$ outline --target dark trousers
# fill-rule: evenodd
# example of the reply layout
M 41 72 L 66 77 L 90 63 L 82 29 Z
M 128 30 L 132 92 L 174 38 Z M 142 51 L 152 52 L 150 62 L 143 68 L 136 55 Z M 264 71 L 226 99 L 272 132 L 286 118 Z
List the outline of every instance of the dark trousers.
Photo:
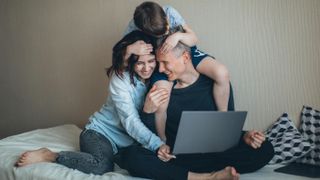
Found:
M 132 146 L 122 149 L 119 153 L 117 159 L 117 163 L 123 168 L 129 171 L 132 176 L 155 179 L 187 179 L 188 171 L 201 173 L 221 170 L 227 166 L 232 166 L 240 173 L 246 173 L 255 171 L 263 167 L 270 161 L 274 154 L 273 147 L 269 141 L 265 141 L 259 149 L 254 149 L 247 145 L 242 141 L 240 141 L 239 145 L 236 147 L 223 152 L 217 153 L 193 154 L 183 155 L 177 155 L 177 158 L 169 161 L 171 162 L 163 162 L 158 158 L 156 153 L 148 150 L 140 146 Z

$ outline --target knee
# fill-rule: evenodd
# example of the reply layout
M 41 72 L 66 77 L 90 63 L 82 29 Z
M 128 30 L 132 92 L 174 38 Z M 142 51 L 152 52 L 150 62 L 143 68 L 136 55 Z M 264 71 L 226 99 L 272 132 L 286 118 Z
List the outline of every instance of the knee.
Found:
M 263 160 L 266 164 L 273 158 L 274 154 L 274 148 L 270 141 L 266 140 L 262 145 L 260 148 L 261 153 L 260 151 L 261 155 L 262 153 L 262 157 L 264 157 Z
M 101 175 L 108 172 L 112 172 L 114 169 L 114 165 L 113 161 L 109 161 L 109 160 L 107 161 L 101 161 L 97 162 L 95 167 L 93 168 L 91 173 L 95 174 L 96 175 Z
M 97 175 L 101 175 L 108 172 L 112 172 L 114 169 L 114 164 L 112 163 L 106 163 L 102 161 L 100 163 L 99 162 L 93 170 L 92 168 L 92 173 Z
M 269 161 L 273 158 L 274 154 L 274 149 L 271 143 L 267 140 L 261 145 L 261 147 L 260 148 L 256 150 L 256 156 L 255 154 L 256 164 L 257 162 L 256 167 L 258 169 L 254 169 L 256 170 L 261 168 L 268 164 Z
M 225 65 L 221 64 L 215 69 L 214 70 L 214 78 L 215 76 L 214 80 L 219 84 L 229 85 L 227 84 L 229 84 L 230 76 L 229 72 Z
M 252 152 L 251 161 L 252 159 L 252 164 L 242 169 L 240 167 L 239 172 L 242 173 L 248 173 L 253 172 L 263 167 L 268 164 L 269 161 L 273 158 L 274 154 L 274 150 L 272 144 L 268 141 L 266 140 L 261 146 L 260 148 L 256 149 Z

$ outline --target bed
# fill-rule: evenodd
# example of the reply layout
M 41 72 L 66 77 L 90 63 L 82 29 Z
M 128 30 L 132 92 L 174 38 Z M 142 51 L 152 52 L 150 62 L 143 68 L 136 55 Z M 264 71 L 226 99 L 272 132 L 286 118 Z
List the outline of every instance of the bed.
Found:
M 14 167 L 14 165 L 20 154 L 27 150 L 37 149 L 41 147 L 47 147 L 53 151 L 69 150 L 74 151 L 79 151 L 78 139 L 81 129 L 74 125 L 68 124 L 45 129 L 39 129 L 12 136 L 0 140 L 0 179 L 3 180 L 24 179 L 41 180 L 45 179 L 58 180 L 64 179 L 65 180 L 77 179 L 110 180 L 114 179 L 119 180 L 123 179 L 126 180 L 131 179 L 138 180 L 142 180 L 142 178 L 135 178 L 130 176 L 127 171 L 120 168 L 116 165 L 114 172 L 106 173 L 103 175 L 98 175 L 86 174 L 76 170 L 71 169 L 55 163 L 39 163 L 18 168 Z M 249 180 L 258 180 L 256 179 L 271 180 L 285 179 L 296 180 L 314 180 L 314 178 L 310 178 L 285 174 L 273 172 L 274 169 L 279 167 L 282 165 L 269 165 L 253 173 L 245 174 L 241 175 L 240 179 Z

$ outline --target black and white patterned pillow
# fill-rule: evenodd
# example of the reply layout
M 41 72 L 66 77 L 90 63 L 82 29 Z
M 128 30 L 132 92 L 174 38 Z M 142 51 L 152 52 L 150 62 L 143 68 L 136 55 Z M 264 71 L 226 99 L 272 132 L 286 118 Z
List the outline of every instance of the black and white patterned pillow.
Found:
M 302 135 L 308 139 L 311 144 L 315 146 L 315 148 L 313 149 L 307 154 L 301 158 L 297 160 L 298 162 L 316 165 L 320 165 L 320 112 L 312 107 L 304 106 L 301 113 L 301 124 L 299 129 Z
M 272 144 L 274 148 L 275 154 L 271 161 L 268 163 L 271 164 L 281 163 L 283 164 L 291 162 L 303 156 L 309 152 L 313 148 L 306 138 L 304 138 L 295 126 L 293 122 L 288 118 L 288 113 L 283 113 L 283 115 L 265 132 L 268 139 Z

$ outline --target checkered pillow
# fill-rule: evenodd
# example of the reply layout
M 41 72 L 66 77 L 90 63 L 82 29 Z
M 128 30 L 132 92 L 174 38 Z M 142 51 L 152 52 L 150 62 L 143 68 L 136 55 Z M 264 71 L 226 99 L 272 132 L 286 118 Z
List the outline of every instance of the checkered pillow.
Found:
M 288 118 L 288 114 L 284 113 L 269 129 L 265 132 L 267 137 L 274 147 L 275 154 L 269 164 L 283 163 L 288 163 L 294 161 L 308 153 L 313 147 L 311 145 L 308 140 L 303 137 L 297 129 L 292 121 Z
M 320 165 L 320 112 L 312 107 L 304 106 L 301 113 L 301 124 L 299 129 L 303 136 L 307 138 L 311 144 L 312 144 L 316 147 L 310 151 L 311 152 L 307 154 L 303 157 L 297 160 L 299 162 L 316 165 Z

